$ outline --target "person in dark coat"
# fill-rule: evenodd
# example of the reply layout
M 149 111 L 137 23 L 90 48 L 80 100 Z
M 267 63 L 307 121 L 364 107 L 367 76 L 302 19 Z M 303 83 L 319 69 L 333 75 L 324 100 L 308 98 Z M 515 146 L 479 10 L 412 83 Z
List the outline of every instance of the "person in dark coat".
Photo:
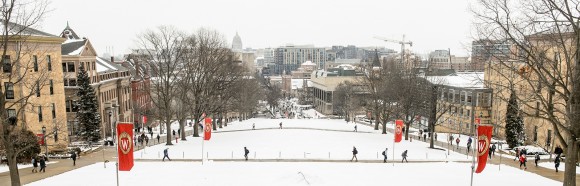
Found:
M 245 146 L 244 149 L 244 155 L 246 162 L 248 159 L 248 157 L 249 151 Z
M 157 138 L 158 142 L 159 144 L 160 142 L 160 138 L 159 133 L 156 138 Z
M 557 156 L 554 161 L 555 165 L 556 172 L 558 172 L 558 169 L 561 161 L 560 156 Z
M 536 152 L 535 155 L 535 162 L 536 168 L 538 165 L 539 160 L 540 162 L 540 156 L 538 152 Z
M 164 156 L 162 161 L 164 161 L 166 157 L 170 162 L 171 160 L 168 155 L 168 148 L 167 148 L 165 149 L 164 149 L 163 153 L 164 151 Z
M 351 163 L 353 159 L 354 160 L 357 162 L 358 162 L 358 159 L 356 155 L 358 154 L 358 152 L 356 148 L 356 147 L 353 146 L 353 151 L 352 149 L 353 157 L 351 159 Z
M 562 152 L 563 154 L 563 149 L 559 146 L 557 146 L 554 151 L 554 153 L 558 156 L 556 157 L 561 157 Z
M 33 157 L 32 160 L 33 167 L 32 172 L 35 173 L 33 172 L 38 172 L 37 168 L 38 170 L 38 161 L 36 157 Z
M 44 157 L 40 157 L 39 164 L 40 164 L 40 168 L 39 172 L 45 172 L 46 164 L 45 159 Z
M 77 157 L 76 152 L 72 152 L 71 157 L 71 158 L 73 161 L 73 166 L 76 166 L 76 159 Z
M 175 130 L 172 130 L 172 135 L 175 136 L 176 136 L 176 134 Z
M 407 156 L 408 158 L 408 153 L 407 155 L 408 151 L 409 150 L 405 150 L 402 154 L 401 157 L 402 155 L 402 164 L 404 160 L 406 162 L 408 163 Z
M 387 157 L 388 149 L 387 147 L 382 153 L 382 154 L 384 157 L 384 163 L 388 162 L 387 161 Z

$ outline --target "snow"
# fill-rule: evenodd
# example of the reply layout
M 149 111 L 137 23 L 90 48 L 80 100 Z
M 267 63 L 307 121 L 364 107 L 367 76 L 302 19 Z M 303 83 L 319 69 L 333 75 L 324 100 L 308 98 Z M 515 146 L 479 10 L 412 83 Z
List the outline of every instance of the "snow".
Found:
M 5 164 L 0 164 L 0 173 L 7 172 L 9 171 L 9 167 Z M 32 167 L 32 164 L 28 163 L 29 164 L 18 164 L 18 168 L 19 170 L 22 169 Z M 58 163 L 58 161 L 50 161 L 45 163 L 48 165 L 51 164 Z
M 180 141 L 171 146 L 157 145 L 135 152 L 134 156 L 137 160 L 131 172 L 119 172 L 120 185 L 385 185 L 394 184 L 417 185 L 468 185 L 470 180 L 471 164 L 465 162 L 470 160 L 467 156 L 451 152 L 449 156 L 445 156 L 447 151 L 429 149 L 427 143 L 416 141 L 404 141 L 395 145 L 395 160 L 400 161 L 400 155 L 403 150 L 409 150 L 409 161 L 422 161 L 418 163 L 359 163 L 346 161 L 352 157 L 352 146 L 356 146 L 359 152 L 358 156 L 359 160 L 374 160 L 381 162 L 382 158 L 380 154 L 385 147 L 389 148 L 389 161 L 392 157 L 393 138 L 391 134 L 382 134 L 365 125 L 357 125 L 358 132 L 352 131 L 355 124 L 340 120 L 320 119 L 251 119 L 246 121 L 229 123 L 227 127 L 212 133 L 211 141 L 204 141 L 204 150 L 209 156 L 208 160 L 202 165 L 199 160 L 201 156 L 201 138 L 189 137 L 187 141 Z M 32 186 L 43 185 L 116 185 L 114 166 L 103 167 L 101 162 L 28 184 Z M 496 165 L 488 164 L 484 172 L 480 174 L 474 174 L 474 185 L 480 186 L 495 185 L 559 185 L 563 183 L 505 165 L 500 171 Z M 244 145 L 250 149 L 250 159 L 261 159 L 261 162 L 246 162 L 242 160 Z M 164 148 L 169 148 L 169 155 L 173 161 L 159 162 Z M 340 162 L 319 162 L 323 160 L 344 160 Z M 283 122 L 283 129 L 278 129 L 279 122 Z M 256 130 L 252 130 L 252 124 L 256 125 Z
M 552 162 L 544 162 L 538 163 L 538 167 L 539 166 L 550 169 L 555 170 L 555 165 L 552 159 Z M 560 164 L 559 169 L 558 167 L 559 172 L 564 172 L 565 168 L 565 162 L 562 161 Z M 576 170 L 576 174 L 580 174 L 580 167 L 577 167 Z
M 80 55 L 83 50 L 85 47 L 79 47 L 79 48 L 65 55 Z
M 413 185 L 470 185 L 470 164 L 462 163 L 411 163 L 407 164 L 357 163 L 286 162 L 207 162 L 202 165 L 198 162 L 172 162 L 136 162 L 131 172 L 119 171 L 119 185 L 271 185 L 363 185 L 367 186 L 374 185 L 392 185 L 396 184 Z M 85 186 L 115 185 L 116 181 L 114 165 L 104 169 L 101 162 L 29 184 L 29 186 L 60 185 L 77 185 L 81 183 Z M 500 171 L 496 165 L 488 165 L 482 174 L 474 174 L 474 186 L 503 185 L 540 185 L 544 186 L 561 185 L 562 183 L 545 178 L 532 173 L 505 166 Z
M 358 159 L 365 160 L 382 160 L 381 152 L 389 147 L 388 156 L 393 156 L 393 135 L 389 133 L 385 135 L 368 126 L 358 125 L 358 133 L 353 132 L 355 124 L 345 122 L 341 120 L 317 119 L 306 120 L 292 119 L 251 119 L 241 122 L 234 122 L 212 134 L 212 140 L 204 142 L 206 155 L 211 159 L 243 159 L 243 147 L 247 147 L 251 152 L 252 159 L 308 159 L 331 160 L 346 160 L 352 157 L 351 149 L 355 146 L 359 152 Z M 409 151 L 409 160 L 422 161 L 444 161 L 448 160 L 463 161 L 468 160 L 466 155 L 452 152 L 448 156 L 446 151 L 427 148 L 427 143 L 416 141 L 412 142 L 404 141 L 395 146 L 395 159 L 401 159 L 400 154 L 405 150 Z M 182 141 L 169 147 L 169 157 L 177 159 L 201 159 L 201 138 L 188 137 L 188 141 Z M 135 159 L 161 159 L 163 150 L 168 147 L 164 145 L 157 145 L 135 152 Z M 284 129 L 277 129 L 282 121 Z M 253 122 L 258 130 L 251 130 Z

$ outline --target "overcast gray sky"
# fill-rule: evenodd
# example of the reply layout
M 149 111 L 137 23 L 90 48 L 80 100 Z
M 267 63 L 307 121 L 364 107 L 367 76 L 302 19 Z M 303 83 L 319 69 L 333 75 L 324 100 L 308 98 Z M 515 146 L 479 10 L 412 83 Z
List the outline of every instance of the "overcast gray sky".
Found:
M 53 11 L 44 20 L 42 30 L 58 35 L 65 28 L 67 20 L 79 36 L 89 38 L 99 54 L 105 53 L 108 47 L 114 47 L 115 55 L 126 52 L 134 47 L 137 34 L 160 25 L 172 25 L 185 31 L 191 32 L 201 27 L 207 27 L 220 31 L 230 43 L 237 30 L 242 39 L 243 47 L 259 48 L 283 46 L 288 43 L 297 44 L 311 44 L 322 47 L 336 45 L 377 46 L 385 46 L 399 51 L 400 45 L 373 39 L 375 35 L 400 40 L 404 33 L 407 39 L 414 42 L 413 51 L 420 53 L 426 53 L 433 50 L 451 48 L 452 54 L 466 56 L 471 39 L 470 33 L 471 19 L 467 0 L 352 0 L 348 1 L 338 0 L 291 0 L 285 1 L 263 0 L 112 0 L 85 1 L 73 0 L 52 0 L 50 7 Z

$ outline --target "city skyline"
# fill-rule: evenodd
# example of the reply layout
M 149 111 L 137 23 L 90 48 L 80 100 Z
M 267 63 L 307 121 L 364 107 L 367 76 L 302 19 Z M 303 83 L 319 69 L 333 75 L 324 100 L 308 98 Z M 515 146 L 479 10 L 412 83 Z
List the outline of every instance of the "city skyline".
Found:
M 51 11 L 43 21 L 41 29 L 56 35 L 69 23 L 71 28 L 90 39 L 100 55 L 106 53 L 123 54 L 136 47 L 137 35 L 149 29 L 153 29 L 160 25 L 171 25 L 185 32 L 191 33 L 201 27 L 214 29 L 223 34 L 224 38 L 230 45 L 235 34 L 239 33 L 245 48 L 258 48 L 279 47 L 287 44 L 302 45 L 310 44 L 319 47 L 330 47 L 334 45 L 355 45 L 359 47 L 386 47 L 400 51 L 400 45 L 393 43 L 387 43 L 372 37 L 380 36 L 400 41 L 403 35 L 414 44 L 412 48 L 413 52 L 425 54 L 436 49 L 451 49 L 452 54 L 460 56 L 468 56 L 471 40 L 470 31 L 471 23 L 468 2 L 459 0 L 440 2 L 421 0 L 410 2 L 376 2 L 368 0 L 352 2 L 318 1 L 292 1 L 292 3 L 284 3 L 255 0 L 239 2 L 226 0 L 197 2 L 174 0 L 164 4 L 133 0 L 117 1 L 88 1 L 81 4 L 71 0 L 51 1 L 50 7 Z

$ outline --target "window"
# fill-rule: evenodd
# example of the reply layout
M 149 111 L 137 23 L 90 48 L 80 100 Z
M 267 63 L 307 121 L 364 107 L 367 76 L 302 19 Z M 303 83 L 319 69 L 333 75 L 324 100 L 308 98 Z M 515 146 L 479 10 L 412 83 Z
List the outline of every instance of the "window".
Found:
M 7 114 L 9 118 L 12 117 L 16 117 L 16 110 L 14 109 L 7 109 Z
M 42 114 L 42 108 L 40 105 L 38 108 L 38 116 L 39 122 L 42 122 L 43 121 Z
M 67 72 L 67 63 L 62 63 L 62 66 L 63 72 Z
M 552 130 L 548 130 L 546 141 L 546 146 L 551 146 L 552 136 Z
M 50 88 L 49 86 L 50 95 L 53 95 L 54 93 L 54 91 L 53 80 L 49 80 Z
M 537 134 L 538 130 L 538 126 L 534 126 L 533 137 L 533 141 L 536 142 L 537 142 L 537 136 L 538 138 Z
M 66 112 L 71 112 L 72 111 L 71 108 L 71 100 L 67 100 L 65 103 L 66 107 Z
M 76 79 L 70 79 L 69 82 L 69 86 L 77 86 L 76 81 Z
M 72 112 L 78 112 L 78 110 L 77 101 L 71 101 L 71 104 Z
M 49 55 L 47 55 L 47 67 L 48 71 L 52 71 L 52 67 L 51 56 Z
M 67 64 L 68 68 L 67 66 L 68 72 L 75 72 L 75 66 L 74 62 L 68 62 Z
M 52 113 L 51 111 L 52 115 L 52 118 L 55 119 L 56 117 L 56 112 L 55 105 L 56 104 L 52 103 Z
M 33 55 L 33 64 L 34 72 L 38 72 L 38 60 L 36 55 Z
M 6 73 L 11 73 L 12 68 L 11 64 L 10 57 L 9 55 L 5 55 L 3 58 L 3 72 Z
M 64 86 L 68 86 L 68 79 L 64 78 L 63 81 Z
M 36 83 L 36 96 L 39 97 L 40 97 L 40 84 L 38 80 Z
M 5 82 L 5 89 L 6 99 L 14 99 L 14 88 L 13 83 L 9 82 Z

